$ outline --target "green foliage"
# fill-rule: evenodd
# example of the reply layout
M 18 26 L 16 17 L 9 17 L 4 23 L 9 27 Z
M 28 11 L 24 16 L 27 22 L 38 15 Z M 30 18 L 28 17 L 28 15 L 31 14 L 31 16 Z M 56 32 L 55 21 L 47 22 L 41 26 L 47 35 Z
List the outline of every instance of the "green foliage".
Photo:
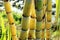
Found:
M 14 16 L 15 22 L 16 24 L 20 24 L 21 22 L 22 14 L 17 13 L 13 12 L 12 11 L 13 15 L 13 18 Z

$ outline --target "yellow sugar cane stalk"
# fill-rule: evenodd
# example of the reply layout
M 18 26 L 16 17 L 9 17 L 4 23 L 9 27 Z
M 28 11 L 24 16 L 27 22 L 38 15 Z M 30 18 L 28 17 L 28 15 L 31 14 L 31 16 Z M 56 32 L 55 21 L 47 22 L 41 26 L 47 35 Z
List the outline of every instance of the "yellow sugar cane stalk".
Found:
M 32 5 L 31 10 L 30 14 L 31 12 L 30 24 L 29 36 L 29 40 L 34 40 L 35 39 L 35 35 L 36 25 L 36 18 L 35 9 L 34 0 L 32 0 Z
M 46 11 L 47 9 L 46 18 L 46 22 L 51 22 L 52 14 L 52 0 L 47 0 L 47 7 Z M 50 25 L 51 25 L 51 24 L 50 23 Z M 48 26 L 48 28 L 49 28 L 49 27 Z
M 27 40 L 28 38 L 28 31 L 30 22 L 30 18 L 28 17 L 24 17 L 22 20 L 22 25 L 21 23 L 22 27 L 22 28 L 20 36 L 20 40 Z
M 42 23 L 43 13 L 44 15 L 43 10 L 43 0 L 35 0 L 35 4 L 36 16 L 37 21 L 36 24 L 36 40 L 40 39 L 39 40 L 41 39 L 40 34 L 42 32 L 40 32 L 42 29 Z
M 51 33 L 50 29 L 52 24 L 51 24 L 52 12 L 52 0 L 47 0 L 47 7 L 46 11 L 47 9 L 46 18 L 46 40 L 50 40 L 51 36 L 50 33 L 51 35 L 50 31 Z
M 43 12 L 45 16 L 46 13 L 46 5 L 43 6 Z
M 35 7 L 34 0 L 32 0 L 31 11 L 30 9 L 31 17 L 36 18 L 36 13 L 35 15 L 36 11 L 35 13 Z
M 28 34 L 29 30 L 28 32 L 30 25 L 30 14 L 31 16 L 30 12 L 32 4 L 32 0 L 26 0 L 25 3 L 23 13 L 22 23 L 21 26 L 22 24 L 22 29 L 20 37 L 20 40 L 28 40 Z
M 51 36 L 51 34 L 50 30 L 46 30 L 46 40 L 50 40 Z
M 43 5 L 46 5 L 47 4 L 47 0 L 43 0 Z
M 51 22 L 52 12 L 52 0 L 47 0 L 47 7 L 46 11 L 47 9 L 46 17 L 46 21 Z
M 45 40 L 45 31 L 43 29 L 40 34 L 40 38 L 42 39 L 39 40 Z
M 45 28 L 45 21 L 46 20 L 42 21 L 42 25 L 41 29 L 44 30 Z
M 44 25 L 46 25 L 46 29 L 50 30 L 48 29 L 50 29 L 52 25 L 51 24 L 53 23 L 49 22 L 45 22 L 47 23 Z
M 47 0 L 43 0 L 43 12 L 46 17 L 46 12 L 47 4 Z
M 10 27 L 12 38 L 12 40 L 18 40 L 16 33 L 16 26 L 15 26 L 13 17 L 11 13 L 12 10 L 11 9 L 10 1 L 9 3 L 8 0 L 4 0 L 4 4 L 7 16 L 9 21 Z
M 50 40 L 51 36 L 51 32 L 50 29 L 52 25 L 51 26 L 51 22 L 46 22 L 45 26 L 46 24 L 46 40 Z
M 48 12 L 52 11 L 52 0 L 47 0 L 47 11 L 50 11 Z
M 44 14 L 45 14 L 47 6 L 47 0 L 43 0 L 43 7 L 44 5 L 43 10 Z
M 29 39 L 32 40 L 30 39 L 35 39 L 35 35 L 36 25 L 36 19 L 35 18 L 31 18 L 30 21 L 30 26 L 29 35 Z
M 51 22 L 52 14 L 52 12 L 48 12 L 47 10 L 46 15 L 46 21 Z
M 23 13 L 24 16 L 28 16 L 28 18 L 31 14 L 30 13 L 32 2 L 32 0 L 26 0 L 25 3 Z
M 46 15 L 47 11 L 46 13 L 47 4 L 47 0 L 44 0 L 43 3 L 43 10 L 44 16 L 43 17 L 44 19 L 42 25 L 43 29 L 45 28 L 46 24 Z M 45 38 L 45 31 L 42 30 L 42 32 L 41 34 L 42 40 L 46 39 Z M 43 27 L 43 25 L 44 25 L 44 26 Z
M 46 20 L 42 21 L 41 28 L 40 36 L 41 40 L 44 40 L 45 38 L 45 21 Z
M 31 30 L 35 30 L 36 28 L 36 17 L 34 18 L 31 17 L 30 20 L 30 28 Z
M 42 19 L 43 21 L 42 26 L 44 30 L 45 27 L 45 22 L 46 12 L 47 4 L 47 0 L 43 0 L 43 19 Z
M 28 40 L 35 40 L 36 36 L 35 38 L 35 30 L 30 30 L 29 32 L 29 36 Z

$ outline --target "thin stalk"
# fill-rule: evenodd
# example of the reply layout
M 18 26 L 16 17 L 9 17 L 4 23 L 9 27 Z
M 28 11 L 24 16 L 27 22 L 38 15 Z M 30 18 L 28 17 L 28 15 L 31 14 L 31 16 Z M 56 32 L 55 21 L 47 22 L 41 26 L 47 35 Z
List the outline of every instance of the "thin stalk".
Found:
M 6 30 L 4 26 L 4 21 L 2 17 L 3 12 L 4 11 L 0 12 L 1 13 L 0 16 L 0 35 L 1 39 L 0 40 L 6 40 Z
M 51 29 L 50 29 L 52 24 L 51 24 L 52 12 L 52 0 L 47 0 L 47 4 L 46 13 L 47 11 L 46 16 L 46 26 L 45 24 L 46 28 L 46 40 L 50 40 L 51 36 Z
M 18 40 L 16 33 L 16 28 L 13 17 L 11 13 L 12 12 L 11 7 L 11 5 L 9 1 L 8 0 L 4 0 L 4 3 L 5 9 L 8 19 L 10 27 L 12 38 L 12 40 Z

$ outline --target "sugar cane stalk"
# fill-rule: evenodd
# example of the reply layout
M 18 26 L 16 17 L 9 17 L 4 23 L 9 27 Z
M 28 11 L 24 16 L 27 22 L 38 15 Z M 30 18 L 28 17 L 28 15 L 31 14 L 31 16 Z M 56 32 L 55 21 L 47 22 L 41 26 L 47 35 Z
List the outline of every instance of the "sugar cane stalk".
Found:
M 30 23 L 30 27 L 29 36 L 29 40 L 35 40 L 35 36 L 36 24 L 36 18 L 35 9 L 34 0 L 32 0 L 32 5 L 31 10 L 30 14 L 31 13 Z
M 51 19 L 52 15 L 51 17 L 52 13 L 52 0 L 47 0 L 47 7 L 46 12 L 47 10 L 46 17 L 46 40 L 50 40 L 51 36 L 51 30 L 50 32 L 51 24 Z
M 41 40 L 45 39 L 44 38 L 42 35 L 43 33 L 44 35 L 44 31 L 41 31 L 45 28 L 42 27 L 43 20 L 42 22 L 43 16 L 43 0 L 35 0 L 35 4 L 36 16 L 36 20 L 37 18 L 36 23 L 36 40 L 40 40 L 41 37 Z M 42 34 L 41 34 L 41 33 L 42 33 Z
M 30 12 L 32 3 L 32 0 L 26 0 L 25 3 L 23 13 L 22 22 L 21 26 L 22 25 L 21 35 L 20 36 L 20 40 L 28 40 L 28 34 L 29 30 L 28 32 L 30 25 L 29 27 L 30 23 L 30 14 L 31 16 Z
M 10 27 L 12 38 L 12 40 L 18 40 L 16 33 L 16 28 L 13 17 L 11 13 L 12 12 L 11 7 L 11 5 L 9 1 L 8 0 L 4 0 L 4 4 L 7 16 L 9 21 Z

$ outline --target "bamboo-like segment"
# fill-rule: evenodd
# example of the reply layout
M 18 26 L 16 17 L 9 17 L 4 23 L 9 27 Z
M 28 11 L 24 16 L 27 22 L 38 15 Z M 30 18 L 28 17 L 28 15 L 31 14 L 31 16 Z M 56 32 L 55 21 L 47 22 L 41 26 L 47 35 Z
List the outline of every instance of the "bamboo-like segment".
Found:
M 29 36 L 28 40 L 35 40 L 36 36 L 35 38 L 35 30 L 30 30 L 29 32 Z
M 36 25 L 36 19 L 35 18 L 31 18 L 30 21 L 30 26 L 29 37 L 30 40 L 33 39 L 35 39 L 35 35 Z
M 44 5 L 43 8 L 43 12 L 45 16 L 46 13 L 46 6 L 47 5 L 43 4 Z M 45 18 L 44 17 L 44 19 L 45 19 Z
M 36 11 L 37 21 L 42 21 L 43 13 L 43 1 L 41 0 L 35 0 L 35 7 Z
M 43 35 L 45 35 L 45 31 L 43 30 L 36 32 L 37 36 L 36 34 L 37 40 L 44 40 L 45 36 Z
M 36 28 L 36 19 L 35 18 L 31 18 L 30 21 L 30 28 L 31 30 L 35 30 Z
M 50 40 L 51 36 L 51 31 L 50 30 L 51 26 L 51 22 L 46 22 L 46 40 Z
M 47 4 L 47 0 L 44 0 L 43 3 L 43 15 L 44 13 L 43 18 L 43 22 L 42 26 L 44 23 L 44 28 L 45 28 L 46 16 L 46 12 Z
M 20 39 L 18 40 L 25 40 L 23 39 L 28 40 L 28 31 L 23 31 L 22 29 Z M 23 34 L 23 35 L 22 36 L 22 34 Z
M 30 23 L 30 27 L 29 36 L 29 40 L 35 40 L 36 37 L 35 36 L 36 24 L 36 18 L 35 9 L 34 0 L 32 0 L 33 2 L 32 1 L 31 13 Z
M 30 17 L 23 17 L 22 20 L 22 30 L 26 30 L 26 32 L 29 28 L 30 21 Z
M 46 30 L 46 40 L 50 40 L 51 36 L 50 30 Z
M 46 5 L 47 4 L 47 0 L 43 0 L 43 5 Z
M 43 10 L 44 14 L 46 14 L 47 2 L 47 0 L 44 0 L 43 3 Z
M 45 15 L 45 19 L 44 17 L 45 21 L 44 19 L 45 25 L 46 28 L 46 15 L 47 11 L 46 13 L 47 4 L 47 0 L 44 0 L 43 3 L 43 11 Z M 43 34 L 42 33 L 42 35 L 43 35 Z M 44 38 L 45 38 L 45 37 L 44 36 Z
M 49 13 L 49 9 L 46 14 L 46 21 L 51 22 L 52 14 L 51 10 Z
M 36 24 L 37 28 L 36 26 L 36 31 L 40 31 L 42 28 L 42 22 L 37 22 Z
M 31 15 L 30 12 L 31 7 L 32 3 L 32 0 L 26 0 L 25 3 L 23 13 L 24 16 L 30 16 Z M 26 12 L 27 12 L 27 13 L 26 14 Z
M 46 40 L 50 40 L 51 36 L 51 32 L 50 29 L 52 24 L 51 24 L 52 12 L 52 0 L 47 0 L 47 4 L 46 15 Z
M 52 11 L 52 0 L 47 0 L 47 11 L 50 11 L 48 12 Z
M 42 25 L 41 29 L 44 30 L 45 28 L 45 21 L 46 20 L 42 21 Z
M 12 10 L 11 9 L 10 1 L 9 3 L 8 0 L 4 0 L 4 4 L 7 16 L 9 21 L 11 33 L 12 35 L 12 40 L 18 40 L 16 33 L 16 28 L 13 17 L 11 13 Z
M 23 13 L 22 23 L 21 26 L 22 24 L 22 29 L 20 37 L 20 40 L 28 40 L 28 34 L 29 30 L 28 32 L 30 25 L 30 17 L 31 13 L 30 13 L 32 2 L 32 0 L 26 0 L 25 3 Z
M 40 35 L 42 36 L 40 36 L 41 40 L 45 40 L 45 19 L 46 7 L 47 0 L 44 0 L 43 3 L 43 13 L 42 22 L 41 31 Z
M 45 40 L 45 20 L 42 21 L 41 31 L 40 35 L 42 36 L 40 36 L 41 40 Z
M 46 28 L 46 15 L 47 11 L 46 13 L 47 4 L 47 0 L 44 0 L 43 3 L 43 7 L 44 5 L 43 9 L 44 15 L 45 13 L 45 19 L 44 17 L 45 21 L 44 19 L 45 25 Z M 42 33 L 42 35 L 43 35 L 43 34 Z
M 51 24 L 53 23 L 49 22 L 46 22 L 46 29 L 49 30 L 50 29 L 52 25 Z
M 36 18 L 37 20 L 36 20 L 36 40 L 40 40 L 40 39 L 43 40 L 44 39 L 44 31 L 42 31 L 44 29 L 44 26 L 45 24 L 42 25 L 42 23 L 44 23 L 42 19 L 43 19 L 44 13 L 43 13 L 43 0 L 35 0 L 35 10 L 36 10 Z M 41 31 L 42 31 L 42 32 Z M 43 35 L 43 36 L 42 36 Z
M 45 31 L 43 29 L 40 34 L 41 36 L 40 37 L 41 39 L 39 40 L 45 40 Z

